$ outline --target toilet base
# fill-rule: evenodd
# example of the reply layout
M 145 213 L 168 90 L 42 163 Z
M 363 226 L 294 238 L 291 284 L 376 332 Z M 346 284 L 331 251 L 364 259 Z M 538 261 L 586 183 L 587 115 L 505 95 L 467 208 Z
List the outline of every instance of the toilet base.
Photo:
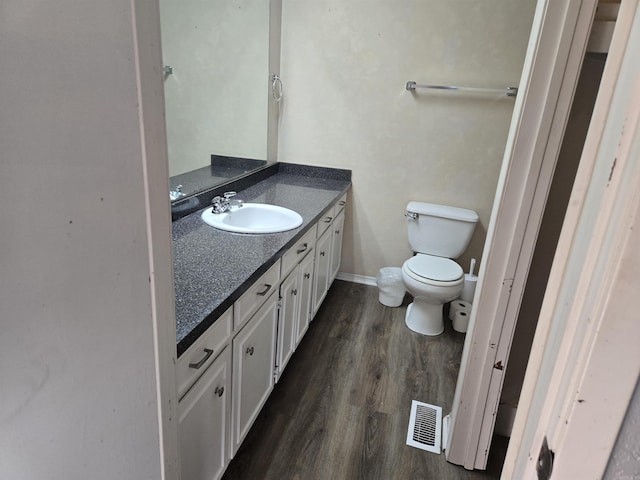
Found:
M 408 306 L 405 317 L 405 322 L 409 329 L 417 333 L 430 336 L 437 336 L 444 332 L 444 324 L 442 312 L 442 305 L 431 304 L 423 301 L 413 300 L 415 301 Z

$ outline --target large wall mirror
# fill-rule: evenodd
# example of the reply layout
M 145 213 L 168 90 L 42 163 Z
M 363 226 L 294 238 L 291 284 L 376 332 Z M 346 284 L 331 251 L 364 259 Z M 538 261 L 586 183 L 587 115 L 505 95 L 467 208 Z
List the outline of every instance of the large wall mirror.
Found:
M 269 64 L 270 42 L 270 0 L 160 0 L 166 119 L 169 163 L 170 190 L 175 191 L 178 185 L 182 185 L 182 192 L 188 196 L 245 174 L 267 164 L 269 135 L 268 123 L 271 91 Z

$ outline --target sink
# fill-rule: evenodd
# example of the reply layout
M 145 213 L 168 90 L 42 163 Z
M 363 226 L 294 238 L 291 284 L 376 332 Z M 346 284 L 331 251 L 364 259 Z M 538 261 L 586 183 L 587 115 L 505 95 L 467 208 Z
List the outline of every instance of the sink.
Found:
M 303 221 L 302 217 L 296 212 L 286 208 L 268 204 L 250 203 L 245 203 L 238 207 L 232 207 L 229 211 L 219 214 L 212 213 L 212 207 L 208 208 L 202 213 L 201 217 L 205 223 L 216 228 L 230 232 L 252 234 L 261 234 L 282 232 L 294 229 L 300 226 Z

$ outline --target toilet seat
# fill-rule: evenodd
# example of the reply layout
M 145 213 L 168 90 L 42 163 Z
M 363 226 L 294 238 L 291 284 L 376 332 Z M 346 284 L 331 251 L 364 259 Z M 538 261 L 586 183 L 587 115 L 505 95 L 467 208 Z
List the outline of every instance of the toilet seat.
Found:
M 418 254 L 411 258 L 404 263 L 403 268 L 408 276 L 420 282 L 438 286 L 447 286 L 461 283 L 464 279 L 464 273 L 461 267 L 451 259 L 424 254 Z

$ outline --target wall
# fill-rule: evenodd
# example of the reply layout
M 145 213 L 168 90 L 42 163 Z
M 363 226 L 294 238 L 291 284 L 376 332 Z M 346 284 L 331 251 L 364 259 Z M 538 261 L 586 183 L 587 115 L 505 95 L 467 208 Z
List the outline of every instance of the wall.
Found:
M 165 78 L 168 141 L 171 176 L 209 165 L 211 154 L 260 159 L 267 159 L 267 116 L 269 84 L 269 0 L 197 1 L 161 0 L 162 37 L 164 64 L 174 67 L 174 73 Z
M 415 94 L 405 90 L 406 81 L 502 88 L 518 84 L 536 1 L 510 2 L 505 0 L 444 2 L 420 2 L 407 0 L 313 1 L 283 1 L 281 70 L 286 93 L 282 103 L 278 160 L 353 169 L 353 188 L 348 211 L 341 271 L 373 277 L 381 266 L 400 266 L 411 254 L 406 237 L 405 206 L 412 199 L 476 209 L 481 219 L 469 249 L 460 261 L 467 269 L 470 257 L 480 258 L 490 215 L 514 101 L 505 97 L 419 90 Z
M 160 59 L 157 9 L 149 2 L 87 0 L 83 1 L 7 0 L 2 3 L 0 19 L 0 56 L 3 60 L 0 96 L 0 225 L 0 272 L 0 479 L 160 479 L 164 473 L 158 398 L 163 371 L 156 363 L 155 329 L 166 339 L 172 328 L 175 346 L 175 326 L 170 299 L 156 298 L 171 285 L 169 241 L 153 243 L 152 232 L 169 237 L 170 220 L 166 191 L 167 174 L 164 131 L 161 112 L 162 92 L 158 60 L 144 71 L 137 69 L 138 40 Z M 159 89 L 138 89 L 150 73 Z M 135 7 L 152 14 L 148 22 L 133 17 Z M 151 285 L 163 284 L 163 290 L 152 290 Z M 152 267 L 162 256 L 166 261 Z M 152 99 L 150 109 L 142 108 Z M 158 180 L 145 184 L 148 177 Z

